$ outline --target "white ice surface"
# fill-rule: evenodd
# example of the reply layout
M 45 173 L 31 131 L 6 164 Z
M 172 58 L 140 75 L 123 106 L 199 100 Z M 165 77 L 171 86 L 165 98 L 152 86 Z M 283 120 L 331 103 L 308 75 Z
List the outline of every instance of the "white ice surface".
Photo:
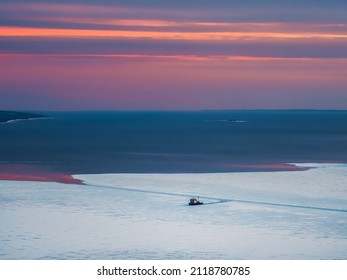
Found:
M 299 164 L 315 168 L 305 171 L 186 174 L 120 174 L 76 175 L 75 178 L 82 179 L 87 185 L 71 185 L 55 183 L 33 182 L 0 181 L 0 259 L 347 259 L 347 164 Z M 190 195 L 200 196 L 205 204 L 201 206 L 186 206 Z

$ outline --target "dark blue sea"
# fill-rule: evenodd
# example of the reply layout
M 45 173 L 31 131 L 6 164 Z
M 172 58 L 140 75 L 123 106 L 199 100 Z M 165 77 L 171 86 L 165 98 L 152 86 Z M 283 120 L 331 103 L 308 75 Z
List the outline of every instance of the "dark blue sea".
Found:
M 56 170 L 73 173 L 163 172 L 222 172 L 246 170 L 248 166 L 267 165 L 296 162 L 347 162 L 347 111 L 336 111 L 294 110 L 292 111 L 205 111 L 183 112 L 44 112 L 49 118 L 14 122 L 0 124 L 0 164 L 28 164 L 49 166 Z

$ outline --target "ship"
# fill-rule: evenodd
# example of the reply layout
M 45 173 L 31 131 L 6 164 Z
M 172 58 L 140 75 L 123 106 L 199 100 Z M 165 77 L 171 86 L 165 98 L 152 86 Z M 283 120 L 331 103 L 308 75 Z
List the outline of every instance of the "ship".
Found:
M 199 196 L 198 198 L 192 197 L 189 202 L 188 205 L 193 206 L 197 205 L 201 205 L 204 203 L 199 200 Z

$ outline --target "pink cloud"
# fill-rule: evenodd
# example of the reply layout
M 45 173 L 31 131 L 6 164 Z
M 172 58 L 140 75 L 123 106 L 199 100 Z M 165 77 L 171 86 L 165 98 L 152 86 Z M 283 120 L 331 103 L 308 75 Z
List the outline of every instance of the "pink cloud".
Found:
M 46 100 L 41 109 L 59 108 L 64 109 L 173 109 L 202 109 L 213 108 L 217 109 L 270 108 L 307 108 L 316 107 L 343 108 L 347 101 L 346 97 L 347 84 L 345 78 L 347 74 L 346 60 L 334 59 L 299 60 L 291 59 L 287 60 L 239 59 L 229 60 L 209 58 L 205 60 L 184 59 L 160 56 L 113 56 L 29 55 L 5 55 L 0 57 L 2 67 L 0 71 L 0 82 L 2 86 L 2 105 L 6 107 L 6 101 L 11 93 L 16 94 L 18 103 L 25 103 L 26 97 L 35 94 L 35 101 L 31 106 L 39 106 L 40 100 Z

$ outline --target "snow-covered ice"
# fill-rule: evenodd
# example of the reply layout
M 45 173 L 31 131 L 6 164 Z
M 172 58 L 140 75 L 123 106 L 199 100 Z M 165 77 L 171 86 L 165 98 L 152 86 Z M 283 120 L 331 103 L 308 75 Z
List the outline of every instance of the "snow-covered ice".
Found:
M 86 185 L 72 185 L 56 183 L 36 182 L 0 181 L 0 259 L 347 259 L 347 164 L 298 164 L 299 166 L 314 168 L 304 171 L 259 172 L 189 174 L 103 174 L 75 175 L 74 177 L 83 180 Z M 187 206 L 189 196 L 199 196 L 205 203 L 201 206 Z

